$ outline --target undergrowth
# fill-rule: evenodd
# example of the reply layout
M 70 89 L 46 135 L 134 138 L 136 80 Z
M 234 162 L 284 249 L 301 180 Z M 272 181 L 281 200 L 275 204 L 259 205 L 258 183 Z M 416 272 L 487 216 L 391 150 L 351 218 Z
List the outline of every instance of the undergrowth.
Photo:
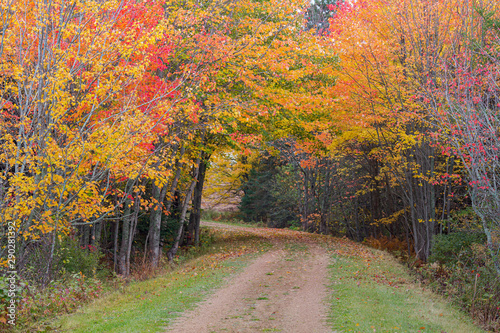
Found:
M 489 331 L 500 332 L 500 279 L 494 267 L 493 262 L 484 243 L 484 234 L 458 232 L 452 234 L 436 236 L 432 247 L 433 252 L 428 263 L 415 269 L 421 280 L 435 291 L 447 297 L 454 303 L 470 314 L 475 321 Z

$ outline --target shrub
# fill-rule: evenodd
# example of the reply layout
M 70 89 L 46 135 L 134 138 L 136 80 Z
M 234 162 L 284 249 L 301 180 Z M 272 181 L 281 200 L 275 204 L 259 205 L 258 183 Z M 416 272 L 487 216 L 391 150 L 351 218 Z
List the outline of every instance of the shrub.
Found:
M 397 257 L 406 259 L 408 256 L 408 245 L 406 241 L 403 241 L 395 237 L 390 238 L 386 236 L 382 236 L 377 238 L 370 236 L 363 241 L 363 244 L 367 245 L 374 248 L 390 252 L 392 254 Z
M 438 262 L 441 264 L 453 264 L 457 262 L 462 258 L 470 257 L 472 253 L 471 246 L 473 244 L 484 244 L 486 237 L 483 233 L 455 232 L 454 233 L 437 235 L 434 237 L 431 249 L 431 254 L 429 258 L 429 262 Z
M 22 327 L 28 327 L 36 322 L 40 323 L 42 318 L 52 318 L 54 316 L 72 312 L 85 303 L 98 297 L 102 291 L 102 285 L 100 281 L 96 279 L 87 277 L 81 273 L 69 275 L 66 279 L 52 282 L 45 288 L 41 290 L 31 288 L 27 288 L 21 297 L 18 316 L 19 320 L 18 325 Z
M 27 332 L 35 330 L 40 331 L 41 327 L 32 328 L 33 325 L 42 325 L 44 321 L 65 313 L 70 313 L 85 303 L 96 298 L 101 294 L 103 289 L 100 281 L 96 279 L 87 277 L 81 273 L 77 274 L 68 275 L 65 280 L 51 281 L 46 288 L 39 288 L 35 286 L 29 286 L 21 281 L 19 284 L 20 288 L 17 296 L 19 300 L 17 307 L 16 322 L 16 327 L 17 331 Z M 11 327 L 6 324 L 6 321 L 0 320 L 0 331 L 7 330 Z M 43 331 L 51 329 L 48 327 L 44 327 Z M 6 311 L 3 311 L 1 318 Z M 3 289 L 3 284 L 0 284 Z
M 220 211 L 208 209 L 203 209 L 201 212 L 202 219 L 207 220 L 218 221 L 231 222 L 240 221 L 240 213 L 237 211 Z
M 67 275 L 72 275 L 81 273 L 86 276 L 105 278 L 111 273 L 100 264 L 103 255 L 98 248 L 92 245 L 88 245 L 85 247 L 81 247 L 78 241 L 69 237 L 64 237 L 59 243 L 55 253 L 55 266 L 59 274 L 55 279 L 60 279 Z
M 432 253 L 430 260 L 434 263 L 421 266 L 417 271 L 424 282 L 438 292 L 449 297 L 462 308 L 471 314 L 474 319 L 487 330 L 500 331 L 500 281 L 486 247 L 484 235 L 479 233 L 456 232 L 451 234 L 436 236 L 432 247 Z
M 0 331 L 7 331 L 11 326 L 7 322 L 13 318 L 8 318 L 8 306 L 13 298 L 11 293 L 13 292 L 17 302 L 17 295 L 21 294 L 26 285 L 20 278 L 17 274 L 8 274 L 4 276 L 0 276 Z M 12 284 L 10 283 L 14 283 L 14 287 L 15 288 L 11 289 Z M 13 278 L 13 280 L 10 279 Z

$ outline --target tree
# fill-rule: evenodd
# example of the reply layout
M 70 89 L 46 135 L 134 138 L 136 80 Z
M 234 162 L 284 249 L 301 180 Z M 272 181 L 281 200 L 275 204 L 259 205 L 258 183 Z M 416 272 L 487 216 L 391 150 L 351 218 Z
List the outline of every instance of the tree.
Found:
M 474 210 L 481 220 L 487 243 L 497 274 L 500 274 L 500 245 L 499 238 L 500 224 L 498 217 L 500 206 L 498 188 L 498 150 L 500 146 L 498 139 L 500 97 L 498 85 L 499 79 L 499 56 L 500 26 L 497 13 L 499 5 L 495 2 L 487 1 L 480 3 L 466 3 L 459 7 L 461 15 L 454 33 L 450 36 L 451 44 L 448 53 L 440 59 L 435 71 L 435 79 L 421 86 L 422 97 L 427 101 L 436 121 L 443 129 L 440 133 L 452 146 L 445 153 L 458 155 L 463 163 L 467 176 L 469 192 Z

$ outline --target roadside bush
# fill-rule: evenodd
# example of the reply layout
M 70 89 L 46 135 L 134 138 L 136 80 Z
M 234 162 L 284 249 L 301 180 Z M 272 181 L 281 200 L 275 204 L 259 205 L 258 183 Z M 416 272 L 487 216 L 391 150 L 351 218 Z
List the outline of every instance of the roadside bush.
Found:
M 386 236 L 382 236 L 377 238 L 370 236 L 363 241 L 363 245 L 364 244 L 377 249 L 387 251 L 399 258 L 404 259 L 408 259 L 408 243 L 399 239 L 395 237 L 390 238 Z
M 429 263 L 418 268 L 417 271 L 424 283 L 428 285 L 434 290 L 448 297 L 467 312 L 482 326 L 487 330 L 500 332 L 500 280 L 494 268 L 493 263 L 485 245 L 484 235 L 477 233 L 458 232 L 447 235 L 438 235 L 433 243 L 432 252 Z
M 199 247 L 202 251 L 212 246 L 212 244 L 216 241 L 216 237 L 214 231 L 210 229 L 202 228 L 200 230 L 200 243 Z
M 0 276 L 0 331 L 8 331 L 6 330 L 12 326 L 7 322 L 12 319 L 7 316 L 8 312 L 8 307 L 10 303 L 13 298 L 11 292 L 14 291 L 14 295 L 16 296 L 21 294 L 26 285 L 20 278 L 17 274 L 9 274 L 4 276 Z M 14 283 L 14 289 L 11 289 L 11 283 Z M 18 306 L 16 303 L 16 307 Z M 10 279 L 13 278 L 13 280 Z
M 30 244 L 25 252 L 27 253 L 21 260 L 19 275 L 31 284 L 42 285 L 47 285 L 50 281 L 63 279 L 68 275 L 82 272 L 84 275 L 89 276 L 103 278 L 108 277 L 110 273 L 101 262 L 104 256 L 98 248 L 92 245 L 81 247 L 79 241 L 69 236 L 64 236 L 57 239 L 52 260 L 52 268 L 48 274 L 45 274 L 47 270 L 47 264 L 51 255 L 51 249 L 46 239 L 42 239 L 37 243 Z
M 96 298 L 101 294 L 103 289 L 101 282 L 97 279 L 88 277 L 81 273 L 69 275 L 65 280 L 52 281 L 46 288 L 40 290 L 33 287 L 25 288 L 21 295 L 19 304 L 18 321 L 16 324 L 20 329 L 27 329 L 35 323 L 41 323 L 45 319 L 53 318 L 54 316 L 72 312 L 79 307 L 88 302 Z
M 219 211 L 208 209 L 202 209 L 201 214 L 202 219 L 205 220 L 232 222 L 235 221 L 240 222 L 240 216 L 241 214 L 237 211 Z
M 33 284 L 42 285 L 47 284 L 52 279 L 54 279 L 55 272 L 51 270 L 47 273 L 48 264 L 50 260 L 51 252 L 52 248 L 51 243 L 52 241 L 50 235 L 44 235 L 35 241 L 27 242 L 26 246 L 22 254 L 18 253 L 19 257 L 16 261 L 16 266 L 19 276 Z M 52 262 L 53 268 L 58 258 L 53 258 L 56 259 Z
M 17 307 L 15 332 L 47 331 L 51 329 L 46 322 L 58 315 L 72 312 L 84 304 L 98 297 L 102 292 L 103 288 L 101 282 L 97 279 L 87 277 L 81 273 L 69 275 L 64 279 L 50 282 L 45 288 L 29 285 L 23 280 L 18 280 Z M 0 331 L 7 331 L 12 330 L 12 326 L 7 324 L 7 319 L 5 315 L 5 308 L 3 308 L 0 315 Z M 0 279 L 0 292 L 6 288 L 4 279 Z M 6 299 L 5 294 L 2 298 L 2 306 Z
M 302 226 L 299 220 L 293 220 L 289 222 L 291 223 L 290 224 L 289 229 L 297 231 L 301 231 L 302 230 Z
M 470 257 L 472 253 L 472 244 L 484 244 L 486 240 L 486 236 L 482 233 L 458 232 L 453 232 L 455 233 L 436 235 L 434 237 L 431 249 L 431 254 L 429 258 L 429 262 L 438 262 L 441 264 L 452 264 L 458 262 L 463 257 Z
M 57 269 L 58 275 L 56 279 L 64 278 L 67 275 L 77 274 L 81 273 L 85 276 L 100 278 L 104 278 L 110 275 L 109 270 L 105 268 L 101 263 L 103 255 L 98 248 L 92 245 L 81 247 L 78 241 L 70 237 L 64 237 L 59 243 L 55 253 L 55 266 Z

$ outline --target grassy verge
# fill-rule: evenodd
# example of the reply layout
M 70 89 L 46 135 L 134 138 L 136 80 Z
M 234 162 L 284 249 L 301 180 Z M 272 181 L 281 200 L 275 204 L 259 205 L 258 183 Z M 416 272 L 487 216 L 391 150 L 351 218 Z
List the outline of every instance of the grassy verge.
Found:
M 332 292 L 330 321 L 334 329 L 343 332 L 464 332 L 470 333 L 483 331 L 475 326 L 465 315 L 450 305 L 442 298 L 418 286 L 409 275 L 407 270 L 390 255 L 381 251 L 368 249 L 356 244 L 345 241 L 342 246 L 336 245 L 331 266 L 331 286 Z
M 225 278 L 245 267 L 254 256 L 268 248 L 268 244 L 261 241 L 251 236 L 233 232 L 226 231 L 216 233 L 217 238 L 205 254 L 193 259 L 179 258 L 184 261 L 174 270 L 150 280 L 129 283 L 129 285 L 111 293 L 80 309 L 76 313 L 64 316 L 53 322 L 50 326 L 55 327 L 54 331 L 65 332 L 163 332 L 168 323 L 185 311 L 190 309 L 198 302 L 204 299 L 215 289 L 223 284 Z M 231 242 L 226 241 L 231 238 Z
M 240 227 L 253 228 L 262 228 L 267 226 L 262 222 L 256 222 L 258 223 L 252 222 L 246 222 L 235 220 L 225 221 L 221 221 L 209 219 L 204 219 L 204 221 L 221 224 L 222 225 L 228 225 Z

